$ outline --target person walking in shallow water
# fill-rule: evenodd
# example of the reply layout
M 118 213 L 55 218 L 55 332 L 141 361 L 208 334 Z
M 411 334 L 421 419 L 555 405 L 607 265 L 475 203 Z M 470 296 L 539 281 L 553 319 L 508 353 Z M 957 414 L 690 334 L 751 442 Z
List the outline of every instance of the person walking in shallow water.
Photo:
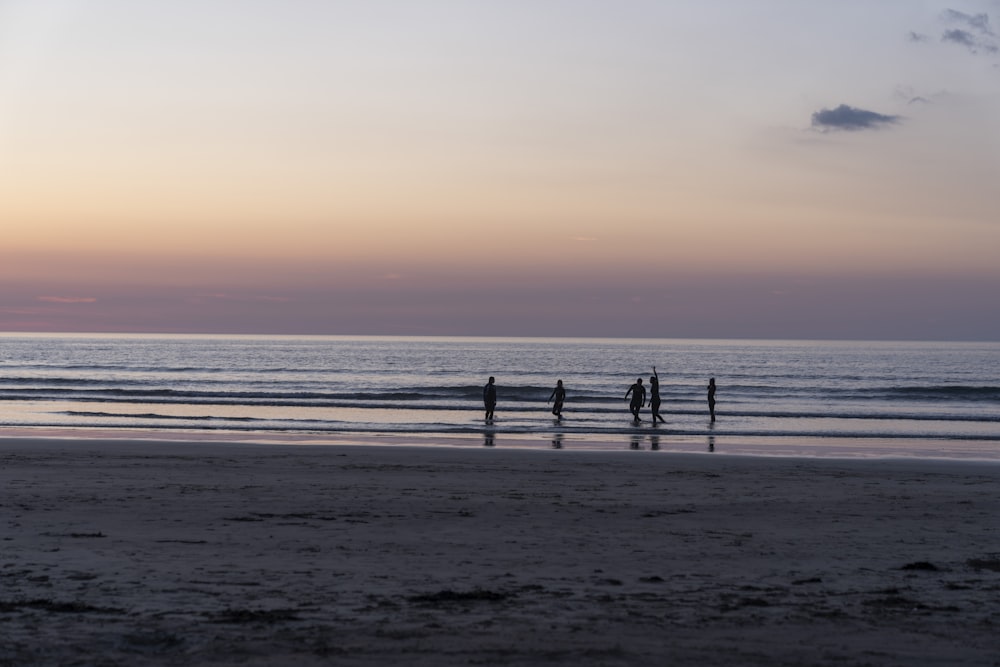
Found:
M 707 390 L 707 397 L 710 416 L 710 420 L 713 424 L 716 420 L 715 413 L 715 407 L 716 401 L 715 397 L 716 391 L 716 387 L 715 378 L 710 378 Z
M 554 399 L 554 405 L 551 413 L 556 416 L 560 421 L 563 404 L 565 399 L 565 391 L 562 380 L 558 380 L 555 388 L 547 401 L 547 403 Z
M 659 421 L 665 424 L 665 419 L 660 415 L 659 410 L 661 402 L 659 391 L 659 380 L 655 365 L 653 367 L 654 374 L 649 378 L 650 384 L 650 396 L 651 418 L 654 425 Z
M 631 394 L 630 410 L 634 418 L 634 422 L 640 422 L 639 412 L 641 408 L 645 406 L 646 391 L 641 378 L 637 378 L 636 383 L 632 385 L 626 393 L 625 397 L 627 400 Z
M 496 393 L 495 378 L 490 376 L 487 383 L 484 387 L 483 392 L 483 398 L 485 409 L 485 417 L 486 421 L 491 421 L 494 416 L 494 412 L 496 404 Z

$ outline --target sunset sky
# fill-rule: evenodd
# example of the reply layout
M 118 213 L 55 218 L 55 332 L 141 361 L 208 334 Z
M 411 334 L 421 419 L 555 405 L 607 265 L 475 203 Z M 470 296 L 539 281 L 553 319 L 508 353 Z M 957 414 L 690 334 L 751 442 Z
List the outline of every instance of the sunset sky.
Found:
M 81 331 L 944 339 L 1000 340 L 1000 0 L 844 0 L 836 2 L 717 0 L 420 0 L 0 0 L 0 331 Z

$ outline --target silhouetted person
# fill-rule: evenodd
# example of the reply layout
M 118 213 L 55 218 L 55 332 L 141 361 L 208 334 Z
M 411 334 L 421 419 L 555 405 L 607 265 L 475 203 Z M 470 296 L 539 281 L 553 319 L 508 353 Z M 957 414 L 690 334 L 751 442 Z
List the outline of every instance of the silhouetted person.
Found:
M 547 402 L 554 400 L 554 405 L 551 413 L 561 420 L 561 414 L 565 397 L 565 391 L 562 380 L 558 380 L 557 384 Z
M 652 416 L 652 421 L 654 425 L 659 421 L 665 424 L 665 419 L 659 414 L 659 410 L 661 402 L 659 391 L 659 382 L 655 366 L 653 367 L 654 375 L 649 378 L 650 384 L 650 404 Z
M 707 397 L 710 414 L 710 420 L 714 423 L 716 419 L 715 414 L 715 407 L 716 401 L 715 397 L 716 389 L 715 378 L 711 378 L 707 390 Z
M 485 409 L 485 419 L 488 421 L 493 419 L 497 399 L 496 394 L 495 378 L 490 376 L 487 383 L 484 387 L 483 392 L 483 398 Z
M 642 382 L 642 378 L 638 378 L 635 384 L 630 387 L 625 396 L 627 400 L 631 394 L 630 410 L 633 415 L 635 422 L 640 422 L 639 412 L 641 408 L 645 406 L 646 391 Z

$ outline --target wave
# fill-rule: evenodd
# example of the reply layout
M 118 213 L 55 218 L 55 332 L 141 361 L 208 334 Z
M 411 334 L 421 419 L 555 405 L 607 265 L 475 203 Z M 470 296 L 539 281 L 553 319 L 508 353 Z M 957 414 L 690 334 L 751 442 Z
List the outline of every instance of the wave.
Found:
M 222 392 L 169 389 L 67 389 L 52 387 L 44 389 L 30 388 L 0 390 L 0 402 L 64 402 L 84 404 L 153 405 L 244 406 L 251 410 L 256 407 L 377 409 L 382 410 L 428 412 L 478 410 L 481 404 L 481 395 L 461 391 L 327 392 L 283 392 L 261 391 Z M 748 402 L 720 404 L 719 414 L 731 419 L 772 420 L 838 420 L 1000 423 L 1000 410 L 964 410 L 920 409 L 919 404 L 870 402 L 848 405 L 833 403 L 824 408 L 811 401 L 789 410 L 773 404 Z M 627 404 L 620 398 L 582 398 L 568 400 L 565 407 L 569 414 L 602 416 L 627 413 Z M 527 392 L 519 399 L 505 395 L 500 408 L 510 413 L 530 413 L 547 410 L 548 403 L 537 392 Z M 667 418 L 705 416 L 706 410 L 701 403 L 664 400 L 660 411 Z
M 125 418 L 135 420 L 154 420 L 186 422 L 216 422 L 259 423 L 291 422 L 304 424 L 327 425 L 332 424 L 331 420 L 309 419 L 297 419 L 291 420 L 267 418 L 223 416 L 200 415 L 194 416 L 161 414 L 157 413 L 118 413 L 98 411 L 76 411 L 71 410 L 57 413 L 75 417 L 96 418 Z
M 730 418 L 771 419 L 779 419 L 783 420 L 798 419 L 862 420 L 871 421 L 933 421 L 956 422 L 993 422 L 1000 423 L 1000 413 L 973 413 L 913 412 L 905 411 L 891 412 L 881 411 L 841 410 L 831 409 L 827 411 L 817 410 L 772 410 L 724 409 L 719 408 L 718 414 Z M 660 409 L 664 417 L 677 416 L 697 416 L 707 414 L 704 409 L 693 410 L 687 409 L 682 410 L 672 409 L 668 406 Z
M 137 373 L 131 377 L 120 375 L 14 375 L 0 376 L 0 390 L 58 388 L 84 391 L 97 387 L 111 391 L 141 388 L 146 392 L 181 391 L 165 385 L 175 386 L 216 388 L 214 394 L 239 395 L 245 392 L 232 388 L 262 386 L 281 389 L 274 394 L 298 395 L 300 388 L 344 386 L 343 382 L 329 380 L 337 375 L 336 371 L 316 373 L 308 369 L 252 369 L 235 373 L 230 369 L 217 369 L 230 375 L 226 378 L 178 377 L 166 368 L 149 369 L 152 374 Z M 733 397 L 778 399 L 825 398 L 837 400 L 1000 401 L 1000 385 L 913 385 L 865 387 L 863 381 L 854 386 L 824 386 L 819 377 L 820 383 L 805 383 L 799 386 L 729 383 L 723 386 L 726 394 Z M 480 400 L 482 396 L 482 384 L 421 384 L 349 391 L 315 392 L 340 397 L 355 395 L 362 398 L 396 398 L 417 399 L 428 396 L 455 397 Z M 591 401 L 622 399 L 630 383 L 622 382 L 608 386 L 568 386 L 569 397 Z M 502 398 L 515 401 L 544 399 L 550 395 L 554 385 L 523 384 L 497 385 Z M 700 402 L 705 399 L 702 385 L 661 384 L 661 396 L 664 400 Z M 239 377 L 245 372 L 268 377 L 250 380 Z M 121 367 L 129 376 L 136 368 Z M 197 396 L 197 390 L 187 390 Z
M 329 401 L 349 401 L 363 403 L 382 403 L 394 401 L 407 401 L 414 402 L 440 400 L 449 400 L 467 402 L 482 402 L 482 386 L 426 387 L 410 389 L 366 390 L 359 391 L 231 390 L 221 387 L 215 390 L 181 389 L 142 386 L 142 382 L 129 383 L 117 382 L 113 384 L 99 380 L 35 380 L 21 382 L 25 386 L 4 387 L 0 380 L 0 400 L 20 400 L 44 398 L 83 400 L 107 400 L 117 398 L 134 398 L 146 401 L 167 397 L 198 402 L 206 400 L 241 401 L 273 400 L 278 401 L 324 400 Z M 522 386 L 503 389 L 502 399 L 509 403 L 544 401 L 552 391 L 551 387 Z M 619 401 L 604 395 L 577 393 L 577 399 L 588 401 Z
M 277 375 L 311 373 L 334 374 L 340 373 L 349 374 L 355 372 L 352 368 L 295 366 L 243 366 L 236 368 L 232 366 L 215 366 L 205 365 L 191 366 L 143 365 L 124 363 L 90 364 L 18 363 L 17 369 L 33 372 L 66 372 L 72 374 L 82 372 L 86 373 L 101 372 L 140 374 L 175 375 L 187 376 L 204 374 L 209 375 L 223 374 L 230 375 Z
M 80 418 L 84 421 L 51 423 L 43 421 L 15 424 L 20 428 L 34 428 L 56 427 L 87 430 L 147 430 L 165 435 L 194 431 L 243 433 L 264 436 L 268 434 L 291 435 L 346 435 L 353 434 L 418 435 L 462 435 L 540 437 L 560 436 L 601 438 L 609 436 L 635 438 L 659 437 L 668 443 L 671 438 L 717 438 L 737 443 L 740 438 L 783 440 L 797 439 L 821 440 L 946 441 L 995 443 L 1000 452 L 1000 434 L 964 433 L 947 434 L 931 433 L 904 433 L 880 429 L 868 431 L 798 429 L 787 430 L 762 428 L 740 429 L 714 429 L 662 426 L 653 428 L 646 424 L 639 427 L 621 422 L 578 425 L 567 423 L 554 424 L 552 420 L 542 419 L 532 423 L 508 423 L 504 421 L 490 425 L 479 422 L 410 424 L 342 423 L 308 420 L 267 420 L 254 418 L 180 417 L 152 413 L 144 415 L 81 412 L 64 414 Z M 128 422 L 103 421 L 98 423 L 89 420 L 94 416 L 131 418 Z M 137 421 L 136 419 L 173 421 L 168 427 L 157 423 Z
M 939 386 L 910 386 L 886 388 L 880 391 L 891 398 L 899 397 L 913 401 L 931 401 L 950 400 L 1000 402 L 1000 387 L 991 386 L 941 385 Z

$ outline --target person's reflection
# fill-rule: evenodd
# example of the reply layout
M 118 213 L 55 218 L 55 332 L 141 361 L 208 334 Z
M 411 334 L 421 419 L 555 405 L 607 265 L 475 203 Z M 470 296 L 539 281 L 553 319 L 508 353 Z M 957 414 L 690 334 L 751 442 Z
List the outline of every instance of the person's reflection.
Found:
M 551 444 L 553 449 L 563 449 L 563 439 L 564 435 L 561 433 L 555 433 L 552 438 Z
M 641 435 L 631 435 L 630 438 L 630 450 L 637 450 L 641 449 Z
M 650 438 L 651 446 L 651 450 L 658 451 L 660 447 L 660 437 L 657 435 L 651 435 Z
M 708 452 L 714 452 L 715 450 L 715 437 L 714 435 L 710 435 L 709 437 L 708 435 Z
M 494 447 L 495 445 L 494 434 L 491 432 L 484 432 L 484 438 L 483 447 Z

